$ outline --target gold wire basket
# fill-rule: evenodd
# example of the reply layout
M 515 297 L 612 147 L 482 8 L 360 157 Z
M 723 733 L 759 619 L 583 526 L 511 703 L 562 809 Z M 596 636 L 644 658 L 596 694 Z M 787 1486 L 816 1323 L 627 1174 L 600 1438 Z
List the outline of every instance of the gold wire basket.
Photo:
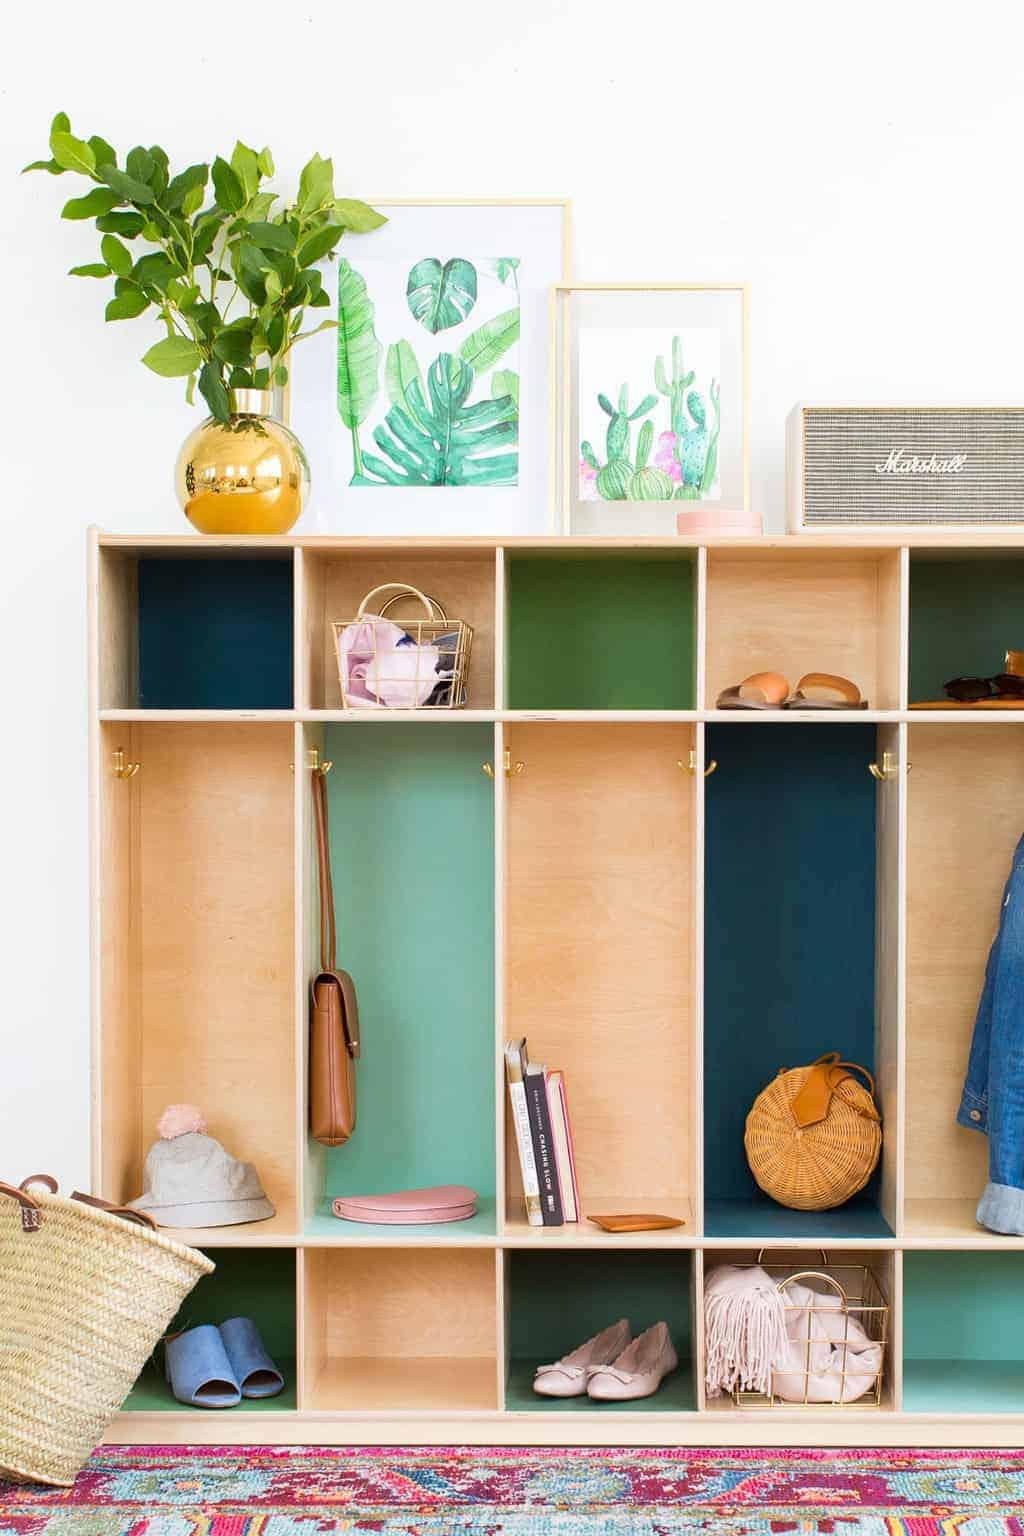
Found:
M 788 1287 L 799 1281 L 814 1289 L 813 1281 L 823 1285 L 832 1296 L 839 1298 L 839 1308 L 828 1307 L 829 1314 L 843 1318 L 842 1338 L 830 1341 L 841 1351 L 839 1396 L 828 1400 L 809 1396 L 812 1378 L 819 1373 L 811 1368 L 811 1352 L 816 1340 L 810 1323 L 814 1309 L 786 1303 L 786 1314 L 808 1312 L 806 1339 L 802 1340 L 804 1351 L 802 1368 L 784 1374 L 804 1381 L 802 1397 L 777 1393 L 774 1372 L 770 1392 L 762 1393 L 733 1389 L 733 1403 L 737 1408 L 857 1409 L 880 1408 L 888 1358 L 890 1309 L 877 1277 L 866 1263 L 831 1263 L 824 1249 L 818 1251 L 824 1269 L 793 1271 L 793 1266 L 764 1262 L 764 1250 L 760 1250 L 755 1264 L 772 1277 L 778 1276 L 777 1288 L 785 1300 Z M 845 1393 L 847 1378 L 866 1374 L 852 1366 L 846 1369 L 850 1358 L 849 1330 L 852 1319 L 857 1321 L 870 1341 L 880 1346 L 881 1361 L 872 1386 L 855 1398 L 847 1400 Z
M 441 603 L 408 584 L 395 582 L 377 586 L 364 597 L 354 619 L 331 623 L 344 708 L 400 708 L 455 709 L 466 705 L 473 629 L 465 620 L 449 619 Z M 386 615 L 397 604 L 410 597 L 421 603 L 425 616 L 392 621 Z M 372 601 L 388 590 L 393 594 L 374 612 L 367 611 Z

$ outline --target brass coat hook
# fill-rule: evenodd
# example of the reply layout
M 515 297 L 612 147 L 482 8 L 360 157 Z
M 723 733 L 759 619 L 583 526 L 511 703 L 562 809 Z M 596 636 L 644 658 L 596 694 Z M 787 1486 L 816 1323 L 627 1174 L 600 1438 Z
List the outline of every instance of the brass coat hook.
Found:
M 309 769 L 322 777 L 330 773 L 333 767 L 333 760 L 321 760 L 319 748 L 313 747 L 307 752 L 307 764 Z
M 876 780 L 883 782 L 897 778 L 899 773 L 899 766 L 893 754 L 886 750 L 882 755 L 880 764 L 876 761 L 868 764 L 868 771 Z M 906 769 L 909 773 L 912 765 L 908 763 Z
M 503 756 L 503 771 L 506 777 L 519 776 L 524 770 L 526 765 L 522 760 L 513 761 L 511 751 L 506 749 Z M 495 771 L 493 763 L 486 761 L 481 765 L 482 771 L 489 778 L 494 779 Z
M 685 769 L 692 776 L 697 774 L 697 755 L 695 749 L 690 748 L 686 764 L 681 760 L 677 760 L 677 766 L 681 769 Z M 718 767 L 717 760 L 711 759 L 704 768 L 702 776 L 706 779 L 716 772 Z
M 122 780 L 128 780 L 136 776 L 140 770 L 141 764 L 137 762 L 127 763 L 123 748 L 117 748 L 113 754 L 112 772 L 115 777 Z

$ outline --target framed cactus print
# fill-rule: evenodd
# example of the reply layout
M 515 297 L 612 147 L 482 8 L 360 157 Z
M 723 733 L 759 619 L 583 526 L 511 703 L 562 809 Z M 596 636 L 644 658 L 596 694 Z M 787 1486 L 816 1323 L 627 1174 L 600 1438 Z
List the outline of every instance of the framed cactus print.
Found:
M 551 494 L 549 425 L 554 406 L 548 357 L 550 286 L 568 276 L 569 206 L 565 201 L 374 200 L 388 223 L 337 256 L 336 348 L 333 363 L 294 404 L 293 419 L 314 462 L 313 524 L 324 531 L 404 535 L 424 534 L 535 535 L 546 531 Z M 315 410 L 319 425 L 313 438 L 299 410 Z
M 614 536 L 757 531 L 749 512 L 747 429 L 747 291 L 744 285 L 556 284 L 552 291 L 552 354 L 558 379 L 559 411 L 553 428 L 552 457 L 556 465 L 554 520 L 560 531 L 578 535 Z

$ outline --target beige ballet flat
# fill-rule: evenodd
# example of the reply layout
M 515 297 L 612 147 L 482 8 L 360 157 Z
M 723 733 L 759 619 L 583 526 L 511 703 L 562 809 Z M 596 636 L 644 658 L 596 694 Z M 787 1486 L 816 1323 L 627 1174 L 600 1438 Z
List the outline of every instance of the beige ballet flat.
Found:
M 590 1375 L 594 1370 L 610 1365 L 629 1343 L 631 1331 L 628 1320 L 620 1319 L 554 1363 L 536 1368 L 533 1390 L 540 1395 L 563 1398 L 586 1395 Z
M 653 1325 L 629 1344 L 611 1365 L 600 1367 L 591 1373 L 586 1390 L 591 1398 L 603 1401 L 631 1400 L 652 1395 L 658 1390 L 664 1377 L 677 1369 L 678 1359 L 666 1324 L 661 1321 Z

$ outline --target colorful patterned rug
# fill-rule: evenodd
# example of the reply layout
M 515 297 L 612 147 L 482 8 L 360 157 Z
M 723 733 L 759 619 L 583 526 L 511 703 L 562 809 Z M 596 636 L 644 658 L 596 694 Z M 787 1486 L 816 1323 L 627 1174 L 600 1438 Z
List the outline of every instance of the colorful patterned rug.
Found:
M 0 1536 L 347 1536 L 692 1536 L 1007 1536 L 1024 1536 L 1024 1451 L 665 1450 L 420 1448 L 196 1448 L 166 1446 L 101 1448 L 71 1490 L 52 1490 L 0 1483 Z

